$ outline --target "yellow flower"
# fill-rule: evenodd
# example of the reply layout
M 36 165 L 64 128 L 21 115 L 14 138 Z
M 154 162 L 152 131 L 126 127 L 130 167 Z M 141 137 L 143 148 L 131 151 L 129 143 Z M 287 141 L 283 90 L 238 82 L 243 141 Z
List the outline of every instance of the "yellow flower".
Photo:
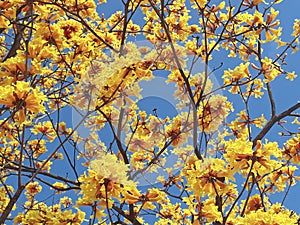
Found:
M 26 112 L 30 112 L 34 114 L 43 113 L 45 110 L 44 103 L 47 99 L 45 95 L 37 88 L 32 88 L 28 82 L 21 81 L 17 81 L 15 85 L 0 86 L 0 104 L 6 105 L 10 108 L 12 108 L 18 112 L 19 119 L 18 119 L 21 124 L 26 120 Z
M 128 179 L 127 171 L 128 172 L 129 171 L 129 167 L 122 161 L 118 160 L 116 156 L 112 154 L 104 154 L 106 155 L 102 155 L 99 159 L 92 161 L 90 165 L 90 169 L 92 170 L 98 175 L 102 177 L 107 179 L 112 182 L 124 185 L 134 185 L 134 182 Z
M 37 182 L 31 182 L 33 183 L 29 183 L 26 187 L 26 194 L 33 196 L 41 192 L 42 188 L 42 186 Z
M 194 3 L 194 8 L 197 8 L 198 4 L 201 8 L 204 8 L 207 3 L 207 0 L 191 0 L 191 3 Z
M 265 83 L 273 81 L 277 76 L 281 74 L 281 73 L 273 64 L 273 62 L 271 58 L 265 57 L 265 58 L 261 60 L 262 64 L 262 73 L 263 73 L 265 77 L 264 81 L 267 82 Z
M 242 63 L 238 66 L 235 67 L 234 70 L 230 69 L 224 71 L 224 75 L 222 77 L 224 80 L 224 85 L 233 84 L 237 83 L 240 80 L 244 78 L 249 78 L 250 76 L 249 67 L 250 63 L 248 62 L 246 63 Z M 237 89 L 233 89 L 233 87 L 231 91 L 233 93 L 237 93 Z
M 12 186 L 1 186 L 0 189 L 0 213 L 4 213 L 3 212 L 5 209 L 10 200 L 9 196 L 8 195 L 8 194 L 12 194 L 14 190 Z M 7 193 L 8 192 L 10 193 Z
M 286 79 L 288 79 L 292 81 L 297 77 L 297 76 L 294 71 L 292 72 L 288 72 L 286 76 Z
M 72 205 L 72 199 L 66 196 L 60 199 L 60 204 L 64 206 L 66 208 Z
M 300 35 L 300 19 L 295 19 L 295 21 L 293 27 L 293 31 L 292 36 L 296 37 Z
M 145 193 L 147 194 L 141 194 L 137 188 L 131 188 L 124 192 L 123 191 L 124 199 L 125 201 L 129 203 L 127 204 L 134 204 L 140 202 L 142 203 L 142 207 L 145 209 L 151 209 L 155 208 L 152 202 L 157 202 L 163 199 L 164 193 L 155 188 L 151 189 L 147 189 L 149 190 Z
M 46 141 L 44 139 L 40 140 L 35 139 L 33 140 L 28 142 L 28 148 L 30 152 L 33 152 L 33 156 L 36 157 L 37 157 L 46 152 L 47 152 L 46 143 Z
M 293 163 L 300 164 L 300 134 L 297 134 L 297 136 L 295 136 L 289 139 L 284 146 L 284 152 L 283 152 L 285 157 L 289 160 L 291 159 Z
M 251 211 L 256 211 L 263 208 L 265 206 L 266 206 L 267 201 L 267 197 L 263 198 L 264 202 L 262 202 L 261 196 L 258 194 L 254 194 L 256 195 L 251 196 L 247 203 L 246 210 L 245 209 L 245 214 L 247 214 Z M 243 203 L 246 201 L 242 201 Z
M 63 183 L 59 182 L 55 182 L 53 185 L 54 189 L 58 192 L 55 193 L 60 194 L 61 192 L 61 191 L 65 189 L 66 187 L 67 189 L 67 185 Z
M 261 204 L 259 202 L 256 198 L 257 202 L 256 206 L 260 208 L 259 209 L 250 211 L 244 217 L 240 217 L 237 221 L 238 223 L 236 224 L 255 225 L 266 225 L 291 224 L 297 224 L 298 222 L 298 215 L 289 210 L 286 209 L 278 203 L 274 204 L 275 205 L 269 206 L 265 205 L 265 209 L 259 205 Z M 256 209 L 255 205 L 253 205 L 253 209 Z
M 136 183 L 128 179 L 127 172 L 129 171 L 129 167 L 123 162 L 117 159 L 117 156 L 110 154 L 103 154 L 99 156 L 99 159 L 94 160 L 90 163 L 90 167 L 88 171 L 88 175 L 84 174 L 78 179 L 81 183 L 81 193 L 83 197 L 78 199 L 77 204 L 82 206 L 87 205 L 92 205 L 94 201 L 98 201 L 98 205 L 106 206 L 106 203 L 110 209 L 113 204 L 115 199 L 121 199 L 121 195 L 125 190 L 126 188 L 135 187 Z
M 209 198 L 203 202 L 203 209 L 202 207 L 201 212 L 203 215 L 203 216 L 208 220 L 206 221 L 211 223 L 217 221 L 222 221 L 221 213 L 218 210 L 218 205 L 217 207 L 215 197 L 210 197 L 212 198 Z
M 278 26 L 279 24 L 279 20 L 274 21 L 277 16 L 279 13 L 279 11 L 275 11 L 274 8 L 271 8 L 271 14 L 269 14 L 267 15 L 266 24 L 266 42 L 269 42 L 275 39 L 278 39 L 281 34 L 281 32 L 282 28 L 275 29 L 274 27 Z
M 43 166 L 42 171 L 48 171 L 48 172 L 50 171 L 52 162 L 51 161 L 47 161 L 47 163 Z M 44 161 L 39 162 L 35 161 L 34 164 L 37 169 L 40 169 L 44 163 Z
M 219 95 L 214 95 L 209 98 L 209 100 L 204 99 L 206 100 L 201 101 L 198 112 L 198 123 L 201 131 L 210 132 L 215 132 L 219 127 L 225 120 L 231 109 L 232 111 L 232 107 L 230 103 L 231 102 L 228 102 L 226 97 Z
M 40 122 L 31 129 L 31 132 L 36 135 L 41 134 L 47 137 L 50 141 L 51 142 L 55 139 L 56 133 L 54 129 L 53 128 L 51 121 L 47 121 L 43 122 Z
M 186 176 L 188 185 L 193 192 L 194 196 L 202 196 L 211 195 L 215 196 L 217 194 L 216 192 L 220 193 L 225 189 L 227 185 L 225 182 L 225 176 L 231 178 L 229 174 L 226 173 L 224 168 L 225 164 L 224 160 L 213 158 L 205 158 L 203 162 L 198 160 L 194 162 L 192 166 L 186 166 L 184 172 Z
M 172 140 L 172 146 L 181 146 L 187 140 L 187 136 L 182 132 L 182 122 L 180 117 L 176 116 L 173 120 L 173 124 L 168 124 L 170 125 L 166 126 L 166 138 L 168 138 L 171 142 Z

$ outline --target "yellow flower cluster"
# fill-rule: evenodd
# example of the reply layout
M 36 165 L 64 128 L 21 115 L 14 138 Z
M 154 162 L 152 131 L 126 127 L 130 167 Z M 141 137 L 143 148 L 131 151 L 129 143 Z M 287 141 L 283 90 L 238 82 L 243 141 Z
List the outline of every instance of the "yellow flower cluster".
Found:
M 14 222 L 17 224 L 44 224 L 42 223 L 57 225 L 62 224 L 66 225 L 72 223 L 70 224 L 80 225 L 84 222 L 85 214 L 84 212 L 78 209 L 76 211 L 78 212 L 74 212 L 71 210 L 66 210 L 60 207 L 64 204 L 57 204 L 48 207 L 45 203 L 39 202 L 27 202 L 27 206 L 28 212 L 26 213 L 20 213 L 14 218 Z
M 280 191 L 287 195 L 290 189 L 300 178 L 297 171 L 300 160 L 300 131 L 293 132 L 286 129 L 288 137 L 283 145 L 265 139 L 270 125 L 276 124 L 285 129 L 283 120 L 278 119 L 285 115 L 298 118 L 296 112 L 277 113 L 270 86 L 281 74 L 291 81 L 297 78 L 296 72 L 285 71 L 289 50 L 296 52 L 300 34 L 300 19 L 295 20 L 292 33 L 293 41 L 285 41 L 280 27 L 279 12 L 272 7 L 282 1 L 244 0 L 238 5 L 233 1 L 192 0 L 188 2 L 184 0 L 162 1 L 158 0 L 122 1 L 122 11 L 116 11 L 110 15 L 98 13 L 106 6 L 106 0 L 59 0 L 53 1 L 8 0 L 0 2 L 0 123 L 0 217 L 14 217 L 14 224 L 84 224 L 87 210 L 92 210 L 88 218 L 90 224 L 147 224 L 148 216 L 152 224 L 158 225 L 247 224 L 299 224 L 299 216 L 278 203 L 272 203 L 269 196 Z M 152 114 L 139 109 L 138 102 L 142 97 L 141 81 L 149 81 L 161 70 L 167 71 L 166 84 L 172 83 L 176 89 L 173 94 L 176 105 L 181 111 L 173 117 L 160 118 L 160 109 L 153 109 Z M 63 121 L 71 108 L 83 116 L 82 124 L 92 132 L 86 137 L 69 127 L 68 120 Z M 265 91 L 271 102 L 272 114 L 269 122 L 265 112 L 252 112 L 252 99 L 256 101 L 264 100 Z M 167 175 L 156 177 L 156 183 L 149 187 L 140 188 L 133 178 L 164 170 Z M 229 99 L 219 93 L 224 90 L 241 97 L 242 105 L 237 114 L 228 116 L 233 107 Z M 112 136 L 108 147 L 98 132 L 110 129 Z M 262 51 L 272 43 L 277 43 L 276 55 L 271 56 Z M 212 79 L 214 75 L 223 79 L 223 84 L 217 88 Z M 147 46 L 139 46 L 134 42 L 142 37 L 148 40 Z M 50 190 L 52 203 L 41 201 Z M 227 52 L 231 68 L 226 67 L 223 54 Z M 68 195 L 70 190 L 78 190 L 76 199 Z M 142 12 L 145 21 L 135 19 Z M 300 123 L 296 118 L 292 126 L 296 127 Z M 85 173 L 80 174 L 82 168 L 88 169 Z M 222 56 L 218 66 L 219 52 Z M 60 171 L 61 164 L 67 168 Z M 195 72 L 197 66 L 202 68 Z
M 120 198 L 120 195 L 123 190 L 123 187 L 128 187 L 135 186 L 134 182 L 128 178 L 129 167 L 121 161 L 117 159 L 116 155 L 110 154 L 101 155 L 100 158 L 91 162 L 88 172 L 88 175 L 84 174 L 78 179 L 81 183 L 81 192 L 80 192 L 83 196 L 77 202 L 78 205 L 92 205 L 94 201 L 99 201 L 98 205 L 105 205 L 105 202 L 108 202 L 108 204 L 111 208 L 113 202 L 113 198 Z
M 27 119 L 31 120 L 34 116 L 40 113 L 44 113 L 45 111 L 44 103 L 47 99 L 45 95 L 37 88 L 32 88 L 28 82 L 21 81 L 17 81 L 15 85 L 0 86 L 0 104 L 6 105 L 10 110 L 14 111 L 15 118 L 18 122 L 22 124 L 22 123 L 27 122 Z
M 7 192 L 8 189 L 9 193 L 10 195 L 14 190 L 15 189 L 11 186 L 5 186 L 7 187 L 1 186 L 0 189 L 0 213 L 2 214 L 4 211 L 6 207 L 9 202 L 10 201 L 9 196 Z

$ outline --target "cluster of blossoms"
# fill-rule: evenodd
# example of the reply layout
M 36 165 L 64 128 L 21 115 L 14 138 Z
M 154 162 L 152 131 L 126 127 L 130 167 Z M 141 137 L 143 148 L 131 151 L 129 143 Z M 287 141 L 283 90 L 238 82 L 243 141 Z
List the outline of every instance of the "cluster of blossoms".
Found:
M 271 86 L 282 77 L 292 81 L 297 78 L 296 72 L 286 69 L 288 52 L 297 53 L 300 34 L 300 19 L 295 19 L 291 34 L 292 40 L 287 42 L 280 26 L 278 4 L 283 0 L 244 0 L 234 6 L 233 1 L 185 0 L 161 1 L 157 0 L 121 1 L 122 11 L 116 11 L 110 15 L 98 13 L 114 1 L 72 0 L 32 1 L 27 0 L 4 0 L 0 4 L 0 224 L 13 220 L 15 224 L 153 224 L 157 225 L 250 224 L 299 224 L 299 215 L 284 206 L 286 196 L 300 178 L 297 170 L 300 164 L 300 140 L 298 115 L 299 103 L 278 114 Z M 165 85 L 173 85 L 175 89 L 173 95 L 177 114 L 173 116 L 161 116 L 161 109 L 155 109 L 151 112 L 142 110 L 138 102 L 142 99 L 142 82 L 150 83 L 160 71 L 167 72 Z M 272 127 L 277 125 L 282 129 L 278 141 L 269 141 L 265 138 Z M 252 102 L 265 102 L 267 97 L 270 103 L 270 114 L 254 106 Z M 262 49 L 275 42 L 278 48 L 273 56 L 264 53 Z M 71 129 L 69 116 L 70 110 L 81 116 L 75 124 Z M 215 51 L 227 54 L 233 63 L 226 65 Z M 147 45 L 140 46 L 134 42 L 142 37 L 147 40 Z M 272 201 L 274 196 L 284 196 L 281 203 Z M 82 126 L 91 132 L 87 135 L 80 133 Z M 237 97 L 242 101 L 238 106 L 231 100 Z M 214 74 L 222 84 L 218 87 L 213 79 Z M 147 187 L 139 184 L 140 177 L 147 183 Z M 143 20 L 136 20 L 137 14 L 143 14 Z M 198 64 L 202 67 L 200 72 L 194 69 Z M 296 118 L 292 123 L 290 117 Z

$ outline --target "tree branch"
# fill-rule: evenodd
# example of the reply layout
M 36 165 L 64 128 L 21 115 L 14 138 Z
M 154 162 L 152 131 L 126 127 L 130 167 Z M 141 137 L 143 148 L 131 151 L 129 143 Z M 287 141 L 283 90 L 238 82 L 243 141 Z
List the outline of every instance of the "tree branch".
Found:
M 272 117 L 270 120 L 264 127 L 260 132 L 253 140 L 253 149 L 256 145 L 257 141 L 262 139 L 270 130 L 274 125 L 275 123 L 279 121 L 283 118 L 290 115 L 292 112 L 299 108 L 300 108 L 300 102 L 298 102 L 298 103 L 288 109 L 277 116 Z

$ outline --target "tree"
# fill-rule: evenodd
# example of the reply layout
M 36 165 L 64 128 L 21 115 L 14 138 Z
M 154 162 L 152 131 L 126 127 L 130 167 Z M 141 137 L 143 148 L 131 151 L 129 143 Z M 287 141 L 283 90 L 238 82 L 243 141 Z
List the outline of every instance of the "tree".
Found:
M 183 0 L 122 0 L 119 4 L 123 10 L 107 15 L 101 6 L 106 1 L 80 0 L 6 0 L 0 2 L 1 71 L 0 76 L 0 133 L 1 137 L 0 150 L 1 180 L 0 189 L 0 223 L 37 224 L 208 224 L 299 224 L 298 214 L 284 207 L 285 198 L 298 178 L 296 171 L 300 163 L 299 101 L 281 111 L 277 110 L 278 100 L 272 90 L 272 85 L 283 77 L 295 82 L 296 73 L 289 70 L 288 61 L 299 48 L 300 21 L 296 19 L 293 26 L 293 32 L 285 39 L 281 38 L 282 30 L 278 17 L 281 0 L 241 0 L 237 1 Z M 174 116 L 161 116 L 161 109 L 157 108 L 151 112 L 140 109 L 138 102 L 142 99 L 140 86 L 142 82 L 150 82 L 162 72 L 167 73 L 166 81 L 176 86 L 174 94 L 178 113 Z M 263 50 L 275 42 L 278 46 L 276 53 L 268 57 Z M 72 110 L 78 116 L 72 128 L 69 116 Z M 162 175 L 150 181 L 147 176 L 156 171 Z M 169 154 L 176 157 L 173 166 L 167 163 Z M 89 130 L 89 135 L 85 136 L 77 130 L 82 127 Z M 283 200 L 278 203 L 270 200 L 274 196 L 280 196 Z M 147 40 L 147 44 L 139 44 L 136 40 Z M 141 186 L 138 181 L 149 182 L 147 186 Z M 219 55 L 233 58 L 230 62 Z M 266 104 L 264 108 L 257 107 L 258 104 Z M 213 77 L 222 84 L 217 86 Z M 106 4 L 117 4 L 112 0 Z

